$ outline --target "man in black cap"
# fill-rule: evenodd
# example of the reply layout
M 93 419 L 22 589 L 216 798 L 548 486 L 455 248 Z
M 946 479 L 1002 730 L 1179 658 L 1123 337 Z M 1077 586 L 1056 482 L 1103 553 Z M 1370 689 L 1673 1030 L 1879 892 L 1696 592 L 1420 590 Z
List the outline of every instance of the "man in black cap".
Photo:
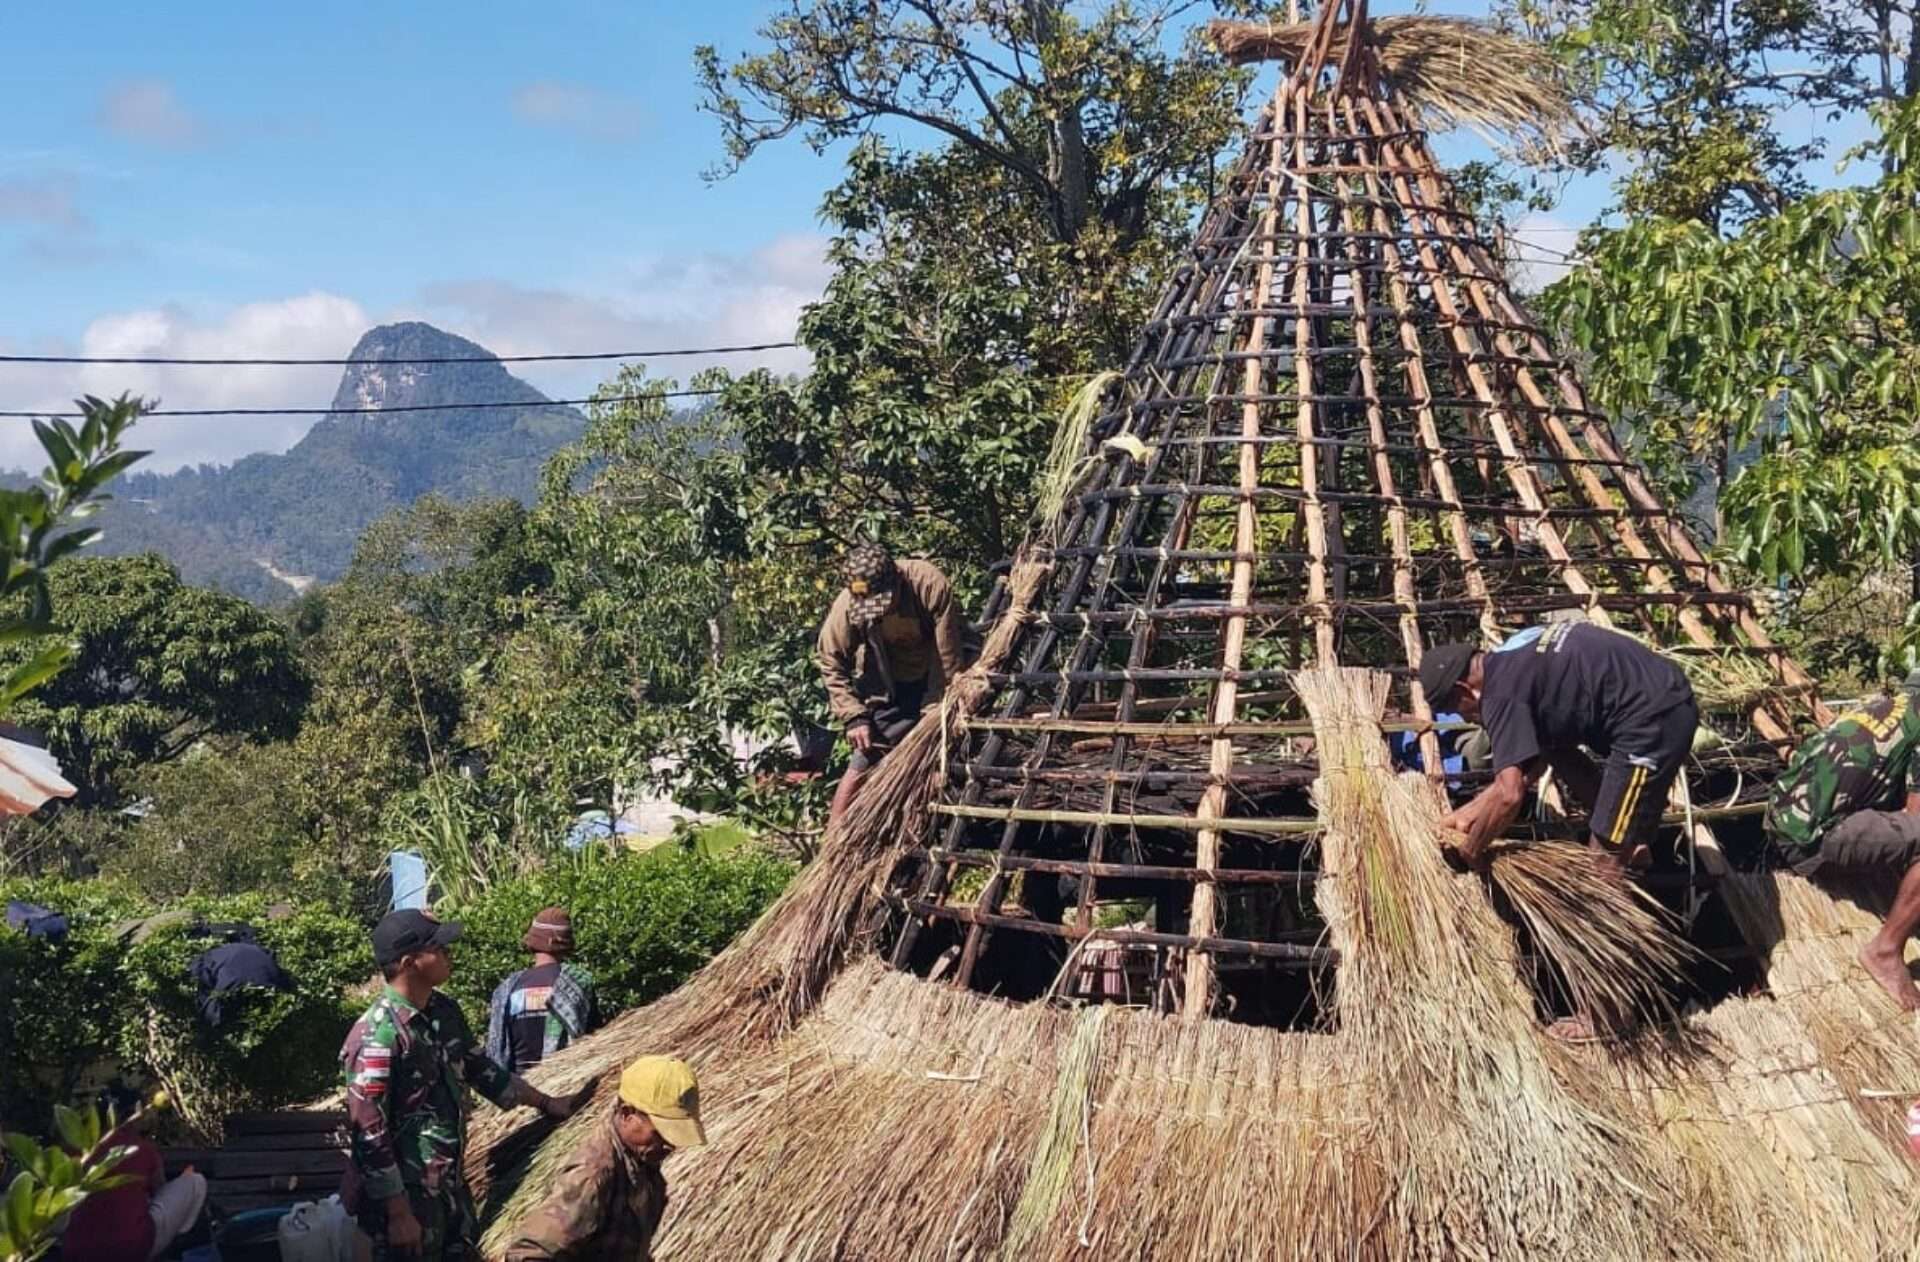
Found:
M 466 1116 L 465 1087 L 473 1087 L 502 1109 L 526 1104 L 558 1120 L 571 1115 L 592 1087 L 568 1099 L 548 1096 L 487 1058 L 473 1037 L 459 1005 L 436 989 L 451 976 L 447 947 L 460 936 L 461 926 L 418 910 L 398 910 L 383 917 L 372 933 L 374 956 L 386 982 L 382 992 L 352 1028 L 343 1047 L 351 1157 L 343 1198 L 374 1243 L 373 1258 L 418 1257 L 434 1261 L 477 1258 L 473 1239 L 477 1222 L 462 1167 Z
M 1700 719 L 1691 687 L 1680 667 L 1631 637 L 1589 622 L 1566 622 L 1526 629 L 1490 653 L 1465 644 L 1440 645 L 1428 651 L 1420 666 L 1419 681 L 1433 711 L 1452 711 L 1483 726 L 1491 740 L 1494 781 L 1444 821 L 1463 836 L 1454 846 L 1467 863 L 1479 865 L 1489 842 L 1503 833 L 1517 816 L 1529 790 L 1550 767 L 1590 815 L 1590 839 L 1622 873 L 1650 862 L 1648 843 L 1664 810 L 1668 791 L 1690 749 Z M 1581 747 L 1604 760 L 1598 766 Z
M 816 656 L 834 717 L 843 724 L 854 753 L 830 809 L 829 829 L 837 822 L 852 801 L 863 778 L 889 747 L 909 732 L 926 704 L 937 702 L 943 690 L 961 671 L 963 625 L 946 576 L 930 562 L 894 559 L 880 545 L 865 542 L 852 549 L 843 563 L 844 588 L 835 600 L 820 631 Z

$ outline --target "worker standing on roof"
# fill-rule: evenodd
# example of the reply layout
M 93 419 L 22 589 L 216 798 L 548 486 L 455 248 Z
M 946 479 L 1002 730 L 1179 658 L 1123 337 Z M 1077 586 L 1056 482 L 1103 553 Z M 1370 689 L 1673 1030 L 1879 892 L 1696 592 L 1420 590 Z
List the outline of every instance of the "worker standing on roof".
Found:
M 672 1152 L 705 1145 L 697 1085 L 691 1068 L 682 1060 L 651 1055 L 634 1061 L 622 1074 L 617 1098 L 604 1125 L 586 1138 L 553 1180 L 553 1193 L 528 1217 L 505 1254 L 506 1262 L 588 1262 L 594 1258 L 646 1262 L 667 1204 L 667 1189 L 660 1165 Z
M 878 544 L 863 543 L 850 550 L 843 564 L 845 587 L 835 600 L 820 631 L 816 656 L 834 716 L 843 726 L 854 752 L 830 808 L 829 830 L 835 826 L 853 800 L 864 777 L 890 747 L 908 733 L 927 704 L 935 702 L 961 669 L 963 626 L 946 576 L 928 561 L 894 559 Z
M 1516 818 L 1532 785 L 1551 767 L 1590 816 L 1590 839 L 1621 872 L 1650 863 L 1649 841 L 1663 813 L 1668 791 L 1691 747 L 1699 714 L 1690 684 L 1679 666 L 1630 637 L 1590 622 L 1566 622 L 1524 630 L 1490 653 L 1459 643 L 1429 649 L 1420 666 L 1420 683 L 1433 711 L 1452 711 L 1483 725 L 1491 741 L 1494 778 L 1478 795 L 1446 817 L 1445 824 L 1463 836 L 1453 844 L 1464 860 L 1478 866 L 1490 841 L 1503 833 Z M 1581 747 L 1605 760 L 1597 766 Z
M 461 926 L 415 909 L 390 912 L 372 931 L 374 956 L 387 985 L 350 1031 L 342 1050 L 351 1156 L 343 1198 L 373 1242 L 373 1259 L 419 1258 L 435 1262 L 475 1259 L 475 1215 L 462 1168 L 466 1123 L 466 1089 L 471 1086 L 503 1109 L 525 1104 L 558 1119 L 568 1117 L 586 1095 L 551 1098 L 489 1059 L 474 1039 L 458 1004 L 436 989 L 451 976 L 447 946 L 460 936 Z
M 1802 744 L 1771 789 L 1764 824 L 1774 862 L 1812 879 L 1862 877 L 1896 887 L 1891 908 L 1881 930 L 1860 949 L 1859 962 L 1903 1010 L 1920 1010 L 1920 995 L 1903 959 L 1907 941 L 1920 930 L 1920 757 L 1920 670 L 1909 674 L 1901 690 L 1866 702 Z

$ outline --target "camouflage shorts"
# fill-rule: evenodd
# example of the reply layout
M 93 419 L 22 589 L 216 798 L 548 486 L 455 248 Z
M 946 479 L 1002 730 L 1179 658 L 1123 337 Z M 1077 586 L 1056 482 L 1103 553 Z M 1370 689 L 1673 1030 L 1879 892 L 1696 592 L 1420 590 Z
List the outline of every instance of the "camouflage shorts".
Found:
M 409 1188 L 409 1202 L 422 1227 L 422 1244 L 419 1253 L 396 1253 L 389 1249 L 386 1240 L 386 1214 L 384 1205 L 369 1207 L 360 1216 L 360 1228 L 372 1238 L 372 1262 L 386 1262 L 390 1259 L 404 1259 L 408 1262 L 475 1262 L 480 1256 L 473 1243 L 471 1218 L 450 1197 L 430 1196 Z

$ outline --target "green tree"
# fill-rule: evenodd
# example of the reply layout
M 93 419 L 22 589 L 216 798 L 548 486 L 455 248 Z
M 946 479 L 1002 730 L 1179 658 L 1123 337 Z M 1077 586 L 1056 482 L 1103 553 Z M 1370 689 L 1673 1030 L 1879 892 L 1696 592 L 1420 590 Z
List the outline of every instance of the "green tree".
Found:
M 1678 478 L 1699 462 L 1726 470 L 1731 455 L 1752 448 L 1757 456 L 1726 483 L 1720 502 L 1723 549 L 1761 578 L 1798 584 L 1809 574 L 1859 577 L 1920 555 L 1920 457 L 1914 417 L 1920 414 L 1920 358 L 1914 332 L 1920 325 L 1920 179 L 1906 161 L 1920 134 L 1920 101 L 1875 109 L 1883 134 L 1865 152 L 1892 157 L 1873 184 L 1812 194 L 1726 238 L 1695 221 L 1647 220 L 1587 238 L 1585 262 L 1547 293 L 1548 310 L 1592 358 L 1587 374 L 1599 400 L 1632 425 L 1640 453 Z
M 1771 0 L 1734 4 L 1697 0 L 1510 0 L 1506 15 L 1556 44 L 1590 107 L 1588 133 L 1564 158 L 1574 170 L 1616 172 L 1620 212 L 1699 222 L 1716 231 L 1776 214 L 1809 189 L 1803 168 L 1824 153 L 1824 128 L 1805 126 L 1808 114 L 1826 123 L 1910 98 L 1920 89 L 1920 48 L 1915 45 L 1915 0 Z M 1882 153 L 1889 173 L 1896 157 Z
M 1093 226 L 1105 227 L 1123 245 L 1150 233 L 1155 207 L 1168 187 L 1203 179 L 1238 110 L 1239 94 L 1249 77 L 1231 70 L 1193 34 L 1174 52 L 1168 31 L 1194 4 L 1110 2 L 1070 9 L 1062 0 L 988 4 L 972 0 L 898 0 L 878 5 L 850 0 L 790 0 L 758 30 L 765 49 L 728 62 L 710 45 L 696 51 L 706 110 L 720 119 L 730 165 L 743 163 L 763 144 L 797 134 L 817 150 L 888 124 L 916 128 L 1018 183 L 1023 197 L 1039 209 L 1052 241 L 1071 245 Z M 1262 9 L 1253 4 L 1217 4 L 1218 11 L 1240 14 Z
M 299 881 L 310 863 L 311 824 L 297 811 L 288 787 L 294 753 L 291 743 L 242 741 L 223 748 L 202 745 L 175 761 L 141 769 L 130 779 L 129 790 L 145 804 L 139 818 L 114 833 L 109 843 L 95 852 L 101 874 L 156 900 L 217 896 L 288 886 Z
M 205 739 L 220 737 L 271 739 L 291 736 L 307 697 L 307 681 L 284 628 L 269 615 L 238 597 L 185 585 L 169 562 L 152 555 L 77 559 L 51 571 L 45 587 L 55 609 L 49 625 L 68 639 L 74 649 L 70 666 L 15 706 L 14 719 L 44 731 L 84 803 L 114 800 L 118 779 L 133 769 L 172 760 Z M 15 645 L 0 651 L 0 664 L 18 665 L 28 651 Z
M 518 603 L 545 580 L 530 552 L 526 510 L 511 500 L 456 502 L 428 496 L 370 526 L 357 546 L 353 563 L 340 582 L 309 595 L 293 607 L 290 621 L 314 677 L 314 696 L 292 748 L 289 795 L 310 836 L 316 877 L 322 870 L 367 897 L 393 833 L 393 803 L 416 792 L 434 771 L 470 762 L 476 756 L 459 733 L 470 693 L 518 622 Z
M 675 414 L 660 395 L 666 387 L 632 366 L 603 388 L 584 437 L 553 460 L 534 519 L 551 584 L 530 607 L 515 657 L 503 658 L 474 712 L 475 729 L 490 736 L 497 769 L 529 784 L 547 758 L 585 804 L 619 810 L 621 792 L 648 786 L 699 798 L 706 806 L 740 810 L 754 797 L 756 775 L 779 768 L 778 753 L 742 767 L 733 748 L 740 733 L 776 742 L 819 710 L 805 665 L 825 577 L 787 557 L 750 550 L 745 543 L 757 504 L 741 497 L 741 437 L 725 409 Z M 783 809 L 765 821 L 791 823 L 795 811 Z

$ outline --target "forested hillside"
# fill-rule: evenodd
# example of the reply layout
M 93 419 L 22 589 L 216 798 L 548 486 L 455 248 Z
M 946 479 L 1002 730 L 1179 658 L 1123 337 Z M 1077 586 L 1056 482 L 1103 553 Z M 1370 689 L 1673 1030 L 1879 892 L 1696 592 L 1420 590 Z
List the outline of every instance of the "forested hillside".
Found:
M 200 466 L 165 474 L 137 473 L 124 478 L 98 520 L 105 530 L 99 551 L 109 554 L 161 553 L 188 579 L 271 604 L 292 599 L 306 579 L 327 582 L 346 572 L 356 538 L 375 519 L 432 492 L 457 500 L 504 496 L 530 503 L 545 459 L 582 432 L 584 421 L 574 409 L 552 406 L 539 391 L 508 373 L 498 362 L 425 364 L 356 364 L 345 369 L 328 415 L 288 452 L 250 455 L 230 466 Z M 486 348 L 428 325 L 402 322 L 369 330 L 348 357 L 375 361 L 486 356 Z M 444 407 L 478 400 L 515 405 L 366 415 L 348 409 Z

